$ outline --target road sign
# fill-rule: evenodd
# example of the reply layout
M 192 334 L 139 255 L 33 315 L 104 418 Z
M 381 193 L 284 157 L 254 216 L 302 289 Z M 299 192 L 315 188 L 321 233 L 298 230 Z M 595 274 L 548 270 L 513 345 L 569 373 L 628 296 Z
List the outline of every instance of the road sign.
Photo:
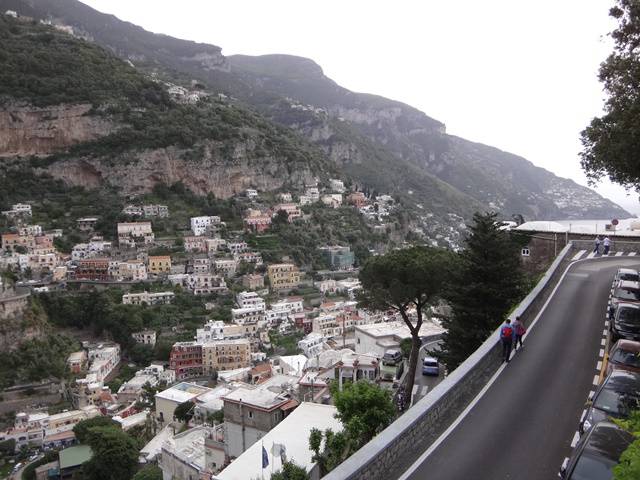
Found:
M 617 218 L 616 220 L 615 217 L 611 222 L 611 224 L 615 226 L 616 224 L 617 226 L 619 222 Z

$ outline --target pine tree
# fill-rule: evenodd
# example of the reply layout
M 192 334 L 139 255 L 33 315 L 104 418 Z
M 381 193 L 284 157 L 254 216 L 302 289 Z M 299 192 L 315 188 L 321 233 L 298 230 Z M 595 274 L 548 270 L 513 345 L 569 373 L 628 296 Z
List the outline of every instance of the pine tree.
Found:
M 438 355 L 451 371 L 477 349 L 500 324 L 513 306 L 520 298 L 524 289 L 524 278 L 519 259 L 519 245 L 505 232 L 498 229 L 497 215 L 493 213 L 477 214 L 473 217 L 474 225 L 470 227 L 471 233 L 467 240 L 465 249 L 461 254 L 459 268 L 454 276 L 455 280 L 444 295 L 451 306 L 451 314 L 445 317 L 442 322 L 447 331 L 444 335 L 442 349 Z

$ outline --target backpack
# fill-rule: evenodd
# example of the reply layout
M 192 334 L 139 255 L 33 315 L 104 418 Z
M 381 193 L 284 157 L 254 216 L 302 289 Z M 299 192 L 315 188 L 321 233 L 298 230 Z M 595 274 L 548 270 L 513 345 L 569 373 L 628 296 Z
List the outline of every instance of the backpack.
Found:
M 501 331 L 501 338 L 506 339 L 511 339 L 513 336 L 513 328 L 510 326 L 504 326 Z

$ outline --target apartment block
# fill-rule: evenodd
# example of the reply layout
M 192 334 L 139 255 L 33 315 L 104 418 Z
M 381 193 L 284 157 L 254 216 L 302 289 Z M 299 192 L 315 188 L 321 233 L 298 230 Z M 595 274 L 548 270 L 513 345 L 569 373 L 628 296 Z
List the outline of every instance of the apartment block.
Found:
M 297 267 L 294 264 L 284 263 L 282 264 L 272 264 L 267 267 L 267 272 L 272 290 L 277 291 L 283 291 L 295 289 L 298 285 L 300 281 L 301 275 Z

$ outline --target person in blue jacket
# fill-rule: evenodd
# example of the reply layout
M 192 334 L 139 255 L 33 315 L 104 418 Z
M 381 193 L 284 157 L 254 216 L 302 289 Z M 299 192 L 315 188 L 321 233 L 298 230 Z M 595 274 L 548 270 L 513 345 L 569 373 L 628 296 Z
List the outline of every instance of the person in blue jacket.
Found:
M 515 337 L 515 329 L 511 323 L 511 319 L 507 318 L 500 328 L 500 337 L 502 344 L 502 351 L 503 361 L 508 363 L 510 361 L 510 357 L 513 344 Z

